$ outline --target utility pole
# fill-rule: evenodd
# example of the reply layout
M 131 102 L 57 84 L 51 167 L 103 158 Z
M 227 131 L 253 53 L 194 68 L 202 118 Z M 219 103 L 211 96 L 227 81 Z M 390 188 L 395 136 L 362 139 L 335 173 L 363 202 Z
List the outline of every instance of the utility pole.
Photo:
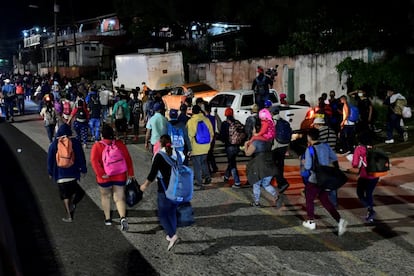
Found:
M 56 3 L 56 0 L 54 2 L 54 57 L 53 61 L 54 67 L 54 72 L 58 72 L 58 58 L 57 53 L 58 55 L 57 46 L 57 35 L 58 37 L 57 30 L 57 14 L 59 11 L 59 7 Z

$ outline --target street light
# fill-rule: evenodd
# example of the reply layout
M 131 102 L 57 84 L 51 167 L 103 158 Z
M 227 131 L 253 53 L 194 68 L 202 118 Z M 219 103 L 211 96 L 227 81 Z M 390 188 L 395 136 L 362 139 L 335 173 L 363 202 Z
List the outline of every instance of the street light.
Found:
M 59 11 L 59 7 L 56 3 L 56 0 L 55 0 L 54 5 L 54 72 L 56 72 L 58 71 L 58 67 L 57 46 L 57 14 Z

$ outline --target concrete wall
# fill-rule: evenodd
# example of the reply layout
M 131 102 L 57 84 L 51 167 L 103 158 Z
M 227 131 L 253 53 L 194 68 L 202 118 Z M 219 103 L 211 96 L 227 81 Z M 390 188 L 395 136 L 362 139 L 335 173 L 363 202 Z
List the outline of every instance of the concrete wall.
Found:
M 221 62 L 200 64 L 189 64 L 189 81 L 202 81 L 221 91 L 225 90 L 242 89 L 250 89 L 253 80 L 256 76 L 256 70 L 259 65 L 266 69 L 278 66 L 278 76 L 276 77 L 274 87 L 278 92 L 287 94 L 289 87 L 293 85 L 293 95 L 288 95 L 288 102 L 293 103 L 299 100 L 299 94 L 304 93 L 311 104 L 316 105 L 318 99 L 323 92 L 329 93 L 330 90 L 335 90 L 337 96 L 341 95 L 347 92 L 347 88 L 345 84 L 346 76 L 340 81 L 340 77 L 335 67 L 347 57 L 354 59 L 361 59 L 365 62 L 369 62 L 383 54 L 381 53 L 374 53 L 367 49 L 362 50 L 337 52 L 324 54 L 303 55 L 292 57 L 273 57 L 253 59 L 238 61 Z M 294 74 L 293 83 L 289 83 L 288 76 L 289 71 Z

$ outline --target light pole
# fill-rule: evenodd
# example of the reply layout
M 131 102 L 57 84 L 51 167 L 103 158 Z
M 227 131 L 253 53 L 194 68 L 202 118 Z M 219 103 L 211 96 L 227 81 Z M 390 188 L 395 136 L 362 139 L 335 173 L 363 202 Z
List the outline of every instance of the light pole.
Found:
M 57 52 L 58 54 L 57 47 L 57 14 L 59 11 L 59 7 L 56 3 L 56 0 L 54 2 L 54 57 L 53 61 L 54 67 L 54 72 L 58 72 L 58 59 Z

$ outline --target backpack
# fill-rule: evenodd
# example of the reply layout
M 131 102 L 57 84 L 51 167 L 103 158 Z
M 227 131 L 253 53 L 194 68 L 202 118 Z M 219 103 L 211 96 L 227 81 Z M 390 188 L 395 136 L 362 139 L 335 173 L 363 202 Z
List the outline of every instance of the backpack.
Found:
M 57 119 L 55 110 L 52 108 L 46 108 L 45 117 L 44 116 L 45 126 L 54 125 L 57 123 Z
M 172 145 L 174 148 L 175 149 L 182 151 L 184 150 L 184 143 L 185 145 L 184 136 L 184 132 L 182 128 L 179 128 L 174 126 L 170 123 L 168 123 L 167 126 L 167 132 L 168 134 L 171 138 Z
M 359 110 L 357 106 L 350 104 L 349 105 L 349 113 L 348 120 L 352 122 L 357 122 L 359 119 Z
M 259 95 L 263 95 L 265 94 L 267 89 L 266 88 L 266 78 L 264 75 L 261 80 L 260 78 L 259 80 L 259 77 L 256 77 L 256 90 Z
M 115 115 L 115 119 L 123 119 L 125 116 L 124 108 L 120 103 L 117 108 L 116 114 Z
M 208 127 L 204 121 L 198 121 L 197 126 L 196 132 L 195 139 L 198 144 L 206 144 L 210 143 L 210 133 Z
M 56 112 L 60 114 L 61 114 L 63 110 L 62 111 L 63 107 L 62 109 L 62 104 L 59 100 L 55 100 L 54 103 L 54 107 Z
M 94 118 L 100 118 L 101 110 L 101 104 L 99 100 L 97 95 L 91 95 L 89 103 L 89 108 L 91 112 L 91 117 Z
M 236 120 L 235 120 L 229 124 L 229 143 L 233 145 L 241 145 L 245 142 L 246 138 L 246 135 L 244 126 L 240 121 Z
M 57 143 L 56 162 L 58 167 L 63 168 L 68 168 L 75 164 L 75 155 L 73 151 L 72 142 L 71 138 L 66 136 L 63 136 L 58 138 Z
M 101 143 L 105 146 L 102 152 L 102 158 L 104 170 L 106 175 L 111 176 L 116 175 L 127 172 L 127 163 L 122 151 L 121 150 L 116 144 L 115 140 L 114 140 L 109 144 L 104 143 L 106 142 L 100 141 L 100 143 Z
M 136 114 L 141 114 L 142 112 L 142 102 L 141 100 L 137 100 L 133 102 L 135 103 L 134 104 L 132 110 L 133 114 L 138 115 Z
M 275 123 L 275 128 L 276 136 L 275 138 L 277 142 L 283 144 L 289 144 L 292 138 L 292 134 L 293 132 L 289 122 L 286 120 L 282 118 L 279 118 Z
M 367 159 L 366 170 L 368 174 L 369 175 L 375 177 L 379 177 L 387 175 L 389 170 L 390 170 L 390 165 L 389 158 L 386 154 L 386 153 L 379 149 L 368 148 L 367 151 L 367 156 L 366 161 Z
M 171 174 L 169 184 L 167 189 L 161 177 L 160 179 L 165 191 L 166 197 L 175 203 L 190 202 L 192 198 L 193 194 L 193 183 L 194 175 L 193 170 L 189 167 L 183 164 L 180 153 L 176 150 L 177 160 L 174 160 L 163 151 L 159 151 L 159 152 L 165 160 L 171 167 Z
M 393 109 L 394 113 L 398 115 L 402 115 L 404 107 L 407 105 L 407 100 L 405 99 L 397 99 L 395 102 L 394 108 Z
M 66 99 L 63 103 L 63 114 L 68 115 L 70 115 L 72 110 L 71 102 L 67 100 Z

